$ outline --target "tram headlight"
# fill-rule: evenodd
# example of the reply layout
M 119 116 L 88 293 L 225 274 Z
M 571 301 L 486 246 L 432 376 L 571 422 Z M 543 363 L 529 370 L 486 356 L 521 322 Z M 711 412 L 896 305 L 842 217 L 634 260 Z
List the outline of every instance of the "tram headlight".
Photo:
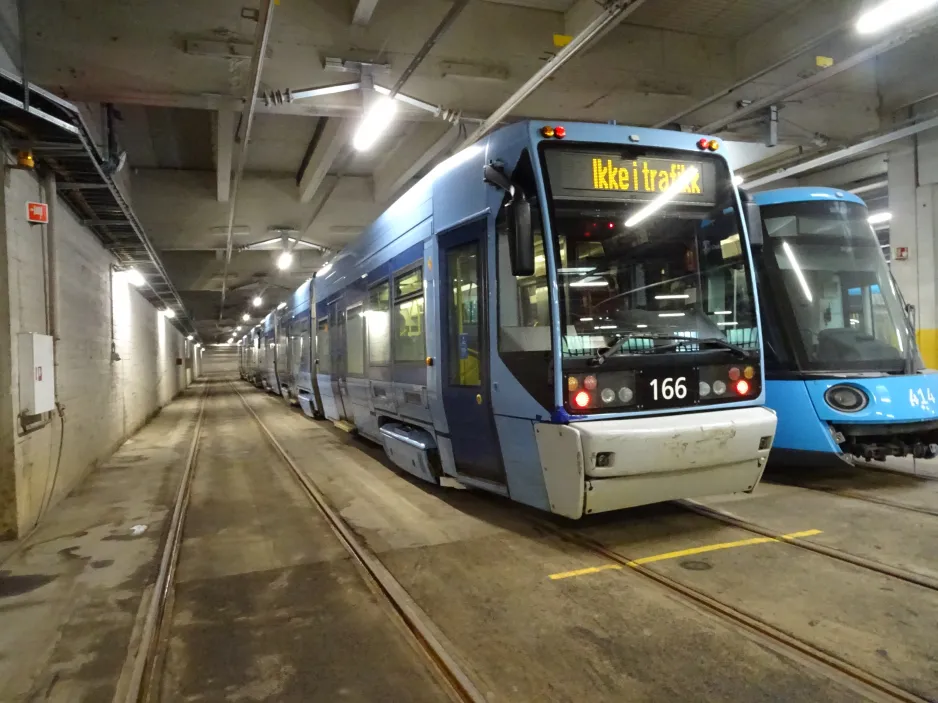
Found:
M 601 410 L 607 412 L 614 412 L 634 404 L 636 400 L 635 391 L 635 372 L 630 370 L 604 370 L 600 372 L 574 372 L 566 377 L 567 408 L 573 411 L 588 410 Z
M 603 402 L 608 405 L 614 402 L 616 398 L 616 393 L 613 389 L 609 388 L 604 388 L 601 392 L 600 396 Z
M 718 380 L 713 383 L 712 388 L 714 394 L 721 396 L 726 392 L 726 385 L 722 380 Z
M 634 397 L 634 392 L 628 386 L 624 386 L 618 390 L 618 397 L 620 401 L 624 404 L 628 404 L 632 401 Z
M 853 413 L 858 412 L 866 407 L 869 401 L 867 395 L 857 388 L 845 385 L 838 385 L 830 388 L 824 393 L 825 400 L 830 406 L 836 410 L 847 413 Z
M 701 398 L 705 398 L 711 394 L 711 388 L 710 384 L 704 381 L 699 381 L 699 395 Z

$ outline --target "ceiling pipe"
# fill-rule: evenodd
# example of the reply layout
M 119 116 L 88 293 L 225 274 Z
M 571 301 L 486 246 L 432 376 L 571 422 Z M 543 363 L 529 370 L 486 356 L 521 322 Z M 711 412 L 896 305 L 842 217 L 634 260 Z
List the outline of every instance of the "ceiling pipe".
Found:
M 739 89 L 778 69 L 816 47 L 830 37 L 843 31 L 854 24 L 852 19 L 827 31 L 796 48 L 786 56 L 704 99 L 690 107 L 679 112 L 653 125 L 654 128 L 662 128 L 678 122 L 683 118 L 700 110 L 730 95 Z
M 898 33 L 853 55 L 814 75 L 789 85 L 726 116 L 701 127 L 698 131 L 702 133 L 715 133 L 743 118 L 765 109 L 793 95 L 808 89 L 893 49 L 903 45 L 912 39 L 934 28 L 936 24 L 934 16 L 931 21 Z
M 276 0 L 263 0 L 255 40 L 255 48 L 251 66 L 250 91 L 246 97 L 243 108 L 241 124 L 243 131 L 240 136 L 239 147 L 230 195 L 229 212 L 225 252 L 225 259 L 219 315 L 219 321 L 223 316 L 227 293 L 228 271 L 232 253 L 234 221 L 239 188 L 243 175 L 260 83 L 272 23 L 273 7 Z
M 852 188 L 848 191 L 857 195 L 883 190 L 888 188 L 888 180 L 882 180 Z
M 931 129 L 938 128 L 938 117 L 934 117 L 915 124 L 870 138 L 826 155 L 786 168 L 781 169 L 774 173 L 747 182 L 747 188 L 755 188 L 788 178 L 835 163 L 849 159 L 887 144 Z
M 501 106 L 494 111 L 455 151 L 460 151 L 487 135 L 491 131 L 522 102 L 560 68 L 594 41 L 599 39 L 647 1 L 645 0 L 612 0 L 600 15 L 538 71 Z

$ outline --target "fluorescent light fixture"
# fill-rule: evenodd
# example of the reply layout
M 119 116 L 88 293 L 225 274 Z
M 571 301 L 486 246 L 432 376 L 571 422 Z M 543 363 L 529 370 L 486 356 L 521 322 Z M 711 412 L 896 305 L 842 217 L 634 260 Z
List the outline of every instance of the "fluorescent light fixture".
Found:
M 738 175 L 734 175 L 733 178 L 733 184 L 737 187 L 743 185 L 744 181 L 743 177 Z
M 558 273 L 563 274 L 586 274 L 591 272 L 595 270 L 595 267 L 572 267 L 570 268 L 562 268 L 558 269 Z
M 190 335 L 187 336 L 187 340 L 192 341 L 194 340 L 194 336 L 190 334 Z
M 197 343 L 193 346 L 195 346 L 195 348 L 199 348 L 201 347 L 201 343 Z
M 579 319 L 582 322 L 589 322 L 594 320 L 594 318 L 590 317 L 584 317 Z
M 726 322 L 720 322 L 716 324 L 721 327 L 738 326 L 739 323 L 734 321 L 728 321 Z
M 277 309 L 280 310 L 285 309 L 287 305 L 287 304 L 285 301 L 278 304 Z
M 242 320 L 245 322 L 248 322 L 251 318 L 250 314 L 246 313 L 245 312 L 242 316 Z
M 262 297 L 258 295 L 253 298 L 252 303 L 254 307 L 259 307 L 262 305 L 263 301 Z
M 291 252 L 283 251 L 279 256 L 277 260 L 277 265 L 278 269 L 283 270 L 289 269 L 293 262 L 293 255 Z
M 603 325 L 601 326 L 594 326 L 594 329 L 599 330 L 604 330 L 617 329 L 617 325 Z
M 720 316 L 728 316 L 732 314 L 732 311 L 722 310 L 721 311 L 717 311 L 713 313 L 713 315 Z
M 389 127 L 397 111 L 397 101 L 389 97 L 380 97 L 375 100 L 366 112 L 353 138 L 353 146 L 358 151 L 365 151 L 371 148 Z
M 134 268 L 130 268 L 125 271 L 126 280 L 133 286 L 138 287 L 145 285 L 146 282 L 141 273 Z
M 658 295 L 654 296 L 656 300 L 684 300 L 689 299 L 690 295 L 678 294 L 670 294 L 666 295 Z
M 684 317 L 685 313 L 681 312 L 679 313 L 660 313 L 659 312 L 658 317 L 662 318 L 675 317 Z
M 647 205 L 636 213 L 625 222 L 625 226 L 630 228 L 639 224 L 654 214 L 673 199 L 684 190 L 699 173 L 699 170 L 695 167 L 691 167 L 683 171 L 679 177 L 663 192 Z
M 813 302 L 813 296 L 807 282 L 802 270 L 788 242 L 783 242 L 783 249 L 792 266 L 798 280 L 808 301 L 809 302 Z
M 646 328 L 649 326 L 646 324 L 637 324 L 635 327 L 641 329 Z
M 870 34 L 879 32 L 904 21 L 937 5 L 938 0 L 886 0 L 860 16 L 856 24 L 856 30 L 862 34 Z
M 869 224 L 874 225 L 886 223 L 892 221 L 892 214 L 889 212 L 877 212 L 879 213 L 874 213 L 869 216 L 868 219 Z
M 164 316 L 170 319 L 175 318 L 176 314 L 174 310 L 170 308 L 166 308 L 161 312 L 165 315 Z
M 538 263 L 544 263 L 546 260 L 544 255 L 538 255 L 536 256 L 535 257 L 535 262 Z

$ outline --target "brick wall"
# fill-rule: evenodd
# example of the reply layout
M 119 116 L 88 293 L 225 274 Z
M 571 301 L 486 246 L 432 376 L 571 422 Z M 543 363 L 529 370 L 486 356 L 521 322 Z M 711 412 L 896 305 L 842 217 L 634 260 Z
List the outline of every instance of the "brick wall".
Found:
M 24 434 L 19 421 L 17 334 L 23 332 L 48 333 L 48 274 L 43 227 L 25 222 L 27 200 L 50 201 L 34 173 L 8 169 L 2 199 L 0 262 L 0 370 L 0 414 L 0 536 L 21 533 L 33 526 L 44 507 L 66 495 L 96 462 L 106 457 L 187 385 L 186 365 L 177 365 L 176 358 L 195 353 L 183 336 L 118 273 L 112 273 L 113 258 L 60 200 L 50 207 L 56 232 L 59 312 L 56 351 L 57 400 L 64 408 L 64 423 L 54 412 L 46 426 Z M 112 346 L 120 360 L 112 357 Z M 9 494 L 13 485 L 15 501 Z

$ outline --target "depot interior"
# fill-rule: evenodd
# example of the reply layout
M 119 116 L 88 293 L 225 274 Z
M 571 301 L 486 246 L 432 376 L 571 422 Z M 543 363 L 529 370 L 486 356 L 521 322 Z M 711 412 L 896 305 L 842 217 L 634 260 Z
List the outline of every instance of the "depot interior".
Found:
M 874 229 L 905 299 L 914 307 L 921 353 L 927 367 L 938 368 L 938 314 L 934 273 L 938 247 L 938 82 L 935 2 L 880 3 L 869 0 L 638 0 L 602 3 L 591 0 L 256 0 L 167 3 L 156 0 L 114 3 L 1 0 L 2 136 L 5 158 L 0 255 L 0 537 L 13 538 L 27 531 L 94 466 L 207 369 L 234 368 L 238 340 L 367 226 L 397 197 L 483 126 L 530 118 L 558 127 L 577 121 L 656 127 L 719 136 L 738 183 L 753 191 L 790 186 L 829 186 L 857 194 L 868 204 Z

